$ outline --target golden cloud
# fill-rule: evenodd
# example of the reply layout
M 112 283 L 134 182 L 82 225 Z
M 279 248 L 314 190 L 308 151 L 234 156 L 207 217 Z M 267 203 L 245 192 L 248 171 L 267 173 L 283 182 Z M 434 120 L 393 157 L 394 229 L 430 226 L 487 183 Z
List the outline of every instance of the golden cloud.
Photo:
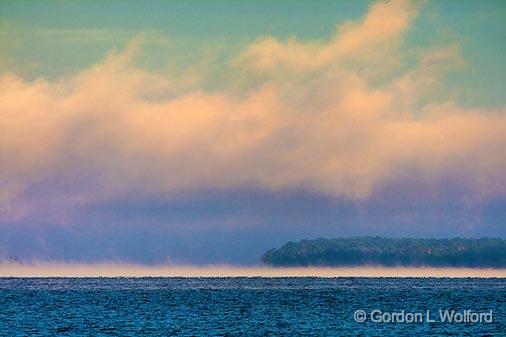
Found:
M 13 74 L 4 74 L 0 79 L 0 213 L 17 215 L 23 203 L 18 203 L 25 190 L 34 184 L 50 180 L 62 196 L 53 196 L 59 200 L 83 200 L 106 198 L 141 190 L 145 194 L 198 188 L 233 188 L 249 185 L 274 191 L 294 187 L 356 199 L 368 198 L 376 187 L 411 170 L 433 182 L 453 172 L 466 174 L 466 182 L 479 196 L 506 192 L 506 118 L 503 111 L 483 111 L 478 109 L 466 109 L 452 102 L 427 101 L 427 93 L 437 87 L 440 77 L 448 69 L 462 64 L 457 44 L 430 49 L 420 59 L 416 67 L 378 87 L 370 84 L 371 74 L 395 67 L 395 61 L 401 53 L 398 46 L 418 8 L 407 1 L 380 2 L 372 6 L 363 20 L 340 27 L 333 38 L 326 42 L 299 42 L 294 40 L 283 43 L 269 37 L 249 45 L 242 54 L 232 61 L 232 70 L 246 77 L 253 72 L 262 73 L 262 79 L 248 91 L 226 90 L 210 93 L 202 89 L 178 90 L 179 78 L 171 78 L 136 67 L 133 62 L 138 44 L 121 53 L 111 52 L 102 62 L 71 77 L 54 80 L 25 81 Z M 13 210 L 13 201 L 21 205 Z

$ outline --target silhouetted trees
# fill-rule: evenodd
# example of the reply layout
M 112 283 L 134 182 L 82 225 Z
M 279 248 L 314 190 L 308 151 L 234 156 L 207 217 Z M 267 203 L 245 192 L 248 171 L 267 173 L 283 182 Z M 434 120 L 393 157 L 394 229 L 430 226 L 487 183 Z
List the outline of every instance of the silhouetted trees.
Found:
M 450 239 L 423 239 L 403 238 L 399 239 L 376 237 L 357 237 L 351 238 L 304 240 L 297 242 L 288 242 L 279 249 L 271 249 L 261 257 L 261 262 L 268 265 L 277 266 L 346 266 L 369 265 L 394 266 L 426 266 L 449 267 L 506 267 L 506 240 L 493 238 L 471 239 L 456 238 Z

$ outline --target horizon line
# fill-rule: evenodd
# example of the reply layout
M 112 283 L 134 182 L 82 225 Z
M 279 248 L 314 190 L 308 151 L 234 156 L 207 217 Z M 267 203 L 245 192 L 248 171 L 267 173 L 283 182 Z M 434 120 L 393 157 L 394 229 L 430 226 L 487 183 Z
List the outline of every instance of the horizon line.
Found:
M 193 265 L 171 264 L 147 265 L 131 263 L 106 262 L 92 263 L 44 262 L 37 262 L 28 264 L 7 262 L 0 262 L 0 278 L 16 277 L 21 278 L 55 277 L 72 278 L 95 277 L 194 277 L 215 277 L 219 278 L 234 277 L 262 277 L 266 278 L 287 277 L 309 277 L 332 278 L 348 277 L 393 278 L 408 278 L 412 277 L 431 278 L 506 278 L 506 268 L 413 267 L 356 266 L 352 267 L 281 267 L 259 266 L 242 266 L 222 264 Z

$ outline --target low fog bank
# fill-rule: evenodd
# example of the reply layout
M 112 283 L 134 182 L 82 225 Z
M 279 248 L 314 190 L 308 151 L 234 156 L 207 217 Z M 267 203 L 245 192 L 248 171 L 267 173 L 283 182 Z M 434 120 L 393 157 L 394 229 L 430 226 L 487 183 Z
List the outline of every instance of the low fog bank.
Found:
M 210 265 L 146 265 L 126 263 L 108 262 L 89 264 L 82 263 L 50 262 L 21 263 L 9 261 L 0 262 L 0 277 L 324 277 L 328 278 L 335 277 L 455 277 L 506 278 L 506 269 L 472 268 L 394 267 L 365 266 L 359 267 L 306 267 L 278 268 L 258 266 Z

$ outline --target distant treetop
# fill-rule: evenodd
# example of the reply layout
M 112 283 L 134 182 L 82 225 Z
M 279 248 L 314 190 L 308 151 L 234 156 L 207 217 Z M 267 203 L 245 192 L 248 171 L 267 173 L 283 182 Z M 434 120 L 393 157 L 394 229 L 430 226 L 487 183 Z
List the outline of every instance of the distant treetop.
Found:
M 419 266 L 442 267 L 488 267 L 497 268 L 506 267 L 506 241 L 498 238 L 464 239 L 465 238 L 439 239 L 389 238 L 377 237 L 355 237 L 349 238 L 303 240 L 299 242 L 288 242 L 278 249 L 272 249 L 266 252 L 260 259 L 263 264 L 274 266 L 348 266 L 376 265 L 381 266 Z

